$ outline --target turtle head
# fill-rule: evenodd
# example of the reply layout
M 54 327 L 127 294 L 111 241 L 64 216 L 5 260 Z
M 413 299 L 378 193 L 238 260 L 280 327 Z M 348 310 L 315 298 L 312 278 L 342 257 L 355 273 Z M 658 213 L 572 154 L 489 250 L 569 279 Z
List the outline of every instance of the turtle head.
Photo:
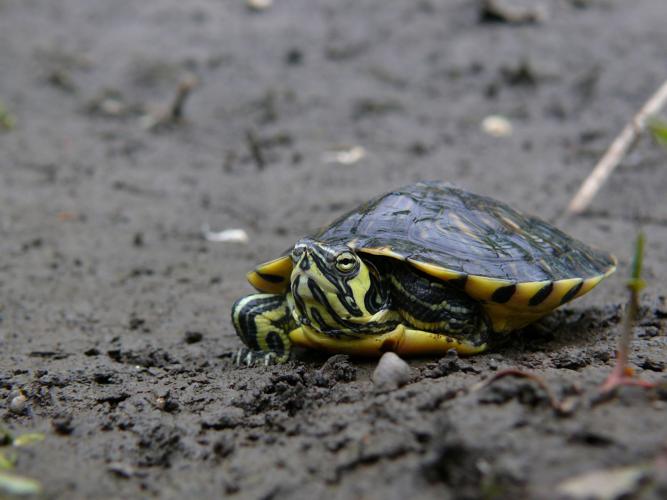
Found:
M 380 285 L 379 275 L 372 263 L 364 260 L 352 249 L 345 245 L 330 245 L 310 239 L 303 239 L 296 244 L 291 254 L 294 265 L 291 277 L 291 292 L 299 321 L 323 332 L 338 332 L 355 333 L 371 320 L 374 314 L 386 307 L 387 298 Z
M 344 245 L 329 245 L 308 239 L 302 239 L 295 246 L 291 253 L 295 271 L 298 269 L 297 273 L 316 278 L 321 272 L 325 277 L 338 281 L 342 278 L 346 281 L 353 279 L 361 272 L 363 274 L 365 264 L 352 249 Z

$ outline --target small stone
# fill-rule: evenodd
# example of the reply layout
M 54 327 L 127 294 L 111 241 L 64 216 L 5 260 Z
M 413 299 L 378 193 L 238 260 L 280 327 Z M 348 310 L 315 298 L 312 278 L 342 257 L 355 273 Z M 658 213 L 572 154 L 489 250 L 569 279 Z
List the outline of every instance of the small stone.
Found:
M 115 383 L 113 373 L 109 372 L 104 372 L 100 371 L 102 372 L 97 372 L 93 374 L 93 379 L 97 384 L 104 385 L 113 384 Z
M 545 6 L 533 0 L 484 0 L 481 5 L 480 18 L 482 22 L 499 22 L 511 24 L 525 24 L 546 22 L 548 16 L 548 12 Z
M 269 9 L 273 5 L 273 0 L 246 0 L 246 5 L 250 10 L 258 12 Z
M 243 229 L 238 228 L 226 229 L 219 231 L 212 231 L 209 225 L 205 223 L 202 227 L 202 233 L 205 240 L 211 242 L 223 242 L 244 243 L 248 243 L 249 239 L 247 232 Z
M 589 359 L 587 353 L 577 350 L 567 351 L 556 354 L 553 358 L 552 362 L 555 368 L 575 370 L 585 367 L 589 364 Z
M 9 410 L 13 413 L 18 414 L 22 414 L 25 412 L 27 403 L 27 398 L 22 391 L 19 391 L 17 395 L 12 398 L 9 405 Z
M 325 163 L 337 163 L 341 165 L 354 165 L 364 158 L 367 154 L 365 148 L 356 144 L 355 146 L 347 146 L 335 148 L 324 153 L 322 158 Z
M 556 492 L 565 497 L 573 499 L 588 499 L 592 498 L 605 499 L 614 499 L 638 497 L 642 486 L 650 473 L 650 468 L 642 465 L 629 466 L 595 470 L 586 472 L 566 479 L 556 486 Z
M 482 122 L 481 127 L 484 132 L 493 137 L 501 138 L 510 136 L 513 131 L 512 123 L 505 117 L 498 115 L 488 115 Z
M 386 352 L 381 358 L 376 368 L 373 373 L 371 378 L 377 389 L 384 391 L 389 391 L 394 390 L 404 385 L 409 381 L 411 374 L 410 366 L 396 354 L 392 352 Z
M 595 359 L 604 363 L 608 362 L 611 358 L 611 354 L 608 350 L 602 349 L 597 349 L 592 352 L 592 355 Z
M 108 465 L 108 470 L 117 476 L 122 478 L 127 479 L 133 476 L 135 472 L 134 468 L 129 464 L 121 462 L 113 462 Z

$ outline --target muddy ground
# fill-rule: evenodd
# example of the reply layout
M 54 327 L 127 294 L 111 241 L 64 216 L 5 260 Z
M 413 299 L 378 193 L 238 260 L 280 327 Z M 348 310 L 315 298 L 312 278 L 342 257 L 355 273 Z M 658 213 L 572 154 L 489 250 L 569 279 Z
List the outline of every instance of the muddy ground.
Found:
M 557 498 L 563 481 L 588 471 L 646 464 L 648 472 L 628 489 L 657 499 L 666 492 L 658 464 L 667 439 L 666 391 L 625 388 L 614 399 L 593 405 L 596 388 L 611 370 L 620 325 L 633 238 L 641 225 L 647 231 L 646 291 L 630 359 L 641 378 L 665 382 L 667 296 L 667 152 L 647 138 L 628 157 L 583 216 L 560 222 L 565 230 L 619 256 L 619 271 L 591 294 L 520 334 L 500 350 L 468 359 L 412 360 L 412 382 L 395 392 L 377 393 L 369 379 L 374 362 L 308 353 L 281 367 L 235 368 L 230 357 L 240 346 L 228 319 L 231 303 L 251 290 L 243 274 L 256 263 L 276 256 L 301 236 L 371 196 L 418 179 L 444 179 L 549 219 L 556 218 L 590 169 L 626 121 L 665 78 L 665 0 L 562 0 L 542 3 L 549 12 L 540 24 L 481 21 L 478 1 L 280 1 L 261 13 L 229 0 L 176 1 L 0 0 L 0 100 L 15 122 L 0 133 L 0 399 L 2 424 L 13 432 L 42 431 L 47 439 L 20 452 L 16 471 L 41 480 L 47 498 L 163 497 L 167 498 Z M 475 392 L 471 386 L 510 366 L 542 375 L 557 396 L 579 403 L 565 416 L 551 409 L 545 391 L 529 380 L 505 379 Z M 181 82 L 195 75 L 199 83 L 186 102 L 184 122 L 159 122 Z M 202 238 L 203 223 L 215 229 L 243 228 L 249 243 L 211 243 Z M 513 134 L 499 139 L 480 131 L 480 122 L 491 113 L 508 117 Z M 352 166 L 327 161 L 334 147 L 362 145 L 367 155 Z M 8 404 L 20 389 L 28 398 L 24 412 L 11 412 Z

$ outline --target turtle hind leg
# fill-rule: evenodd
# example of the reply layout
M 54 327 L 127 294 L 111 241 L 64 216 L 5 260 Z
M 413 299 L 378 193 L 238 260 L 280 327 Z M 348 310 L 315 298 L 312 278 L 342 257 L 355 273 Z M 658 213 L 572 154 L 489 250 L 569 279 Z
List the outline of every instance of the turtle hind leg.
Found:
M 286 362 L 289 358 L 291 349 L 291 343 L 288 334 L 296 326 L 291 316 L 285 295 L 271 294 L 253 294 L 237 300 L 232 309 L 232 322 L 238 335 L 246 347 L 239 352 L 236 357 L 237 364 L 243 363 L 249 365 L 259 363 L 269 364 Z

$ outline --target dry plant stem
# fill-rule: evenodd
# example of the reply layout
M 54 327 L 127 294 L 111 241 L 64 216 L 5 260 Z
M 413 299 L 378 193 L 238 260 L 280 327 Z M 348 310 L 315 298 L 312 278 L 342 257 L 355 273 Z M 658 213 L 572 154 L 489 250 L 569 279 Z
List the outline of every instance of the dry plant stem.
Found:
M 488 379 L 481 382 L 472 387 L 471 392 L 476 391 L 488 386 L 499 379 L 510 376 L 528 379 L 537 383 L 539 387 L 543 389 L 549 399 L 550 404 L 556 411 L 565 413 L 566 410 L 561 402 L 557 398 L 545 380 L 535 374 L 514 368 L 501 370 Z
M 175 121 L 182 119 L 184 112 L 185 103 L 192 90 L 197 86 L 197 79 L 193 76 L 188 76 L 179 84 L 175 98 L 170 108 L 169 115 L 170 120 Z
M 623 328 L 619 342 L 616 358 L 616 364 L 612 372 L 601 387 L 601 392 L 606 393 L 622 385 L 630 385 L 648 388 L 655 387 L 654 383 L 637 379 L 631 377 L 632 371 L 628 364 L 628 358 L 633 328 L 637 318 L 639 310 L 639 295 L 645 284 L 641 278 L 641 273 L 643 261 L 644 237 L 643 232 L 639 232 L 637 239 L 631 277 L 627 284 L 630 294 L 629 300 L 625 314 Z
M 660 111 L 667 101 L 667 81 L 665 81 L 626 126 L 621 133 L 614 141 L 587 178 L 571 201 L 566 211 L 566 215 L 573 215 L 582 213 L 588 206 L 605 181 L 625 156 L 645 128 L 649 118 Z

